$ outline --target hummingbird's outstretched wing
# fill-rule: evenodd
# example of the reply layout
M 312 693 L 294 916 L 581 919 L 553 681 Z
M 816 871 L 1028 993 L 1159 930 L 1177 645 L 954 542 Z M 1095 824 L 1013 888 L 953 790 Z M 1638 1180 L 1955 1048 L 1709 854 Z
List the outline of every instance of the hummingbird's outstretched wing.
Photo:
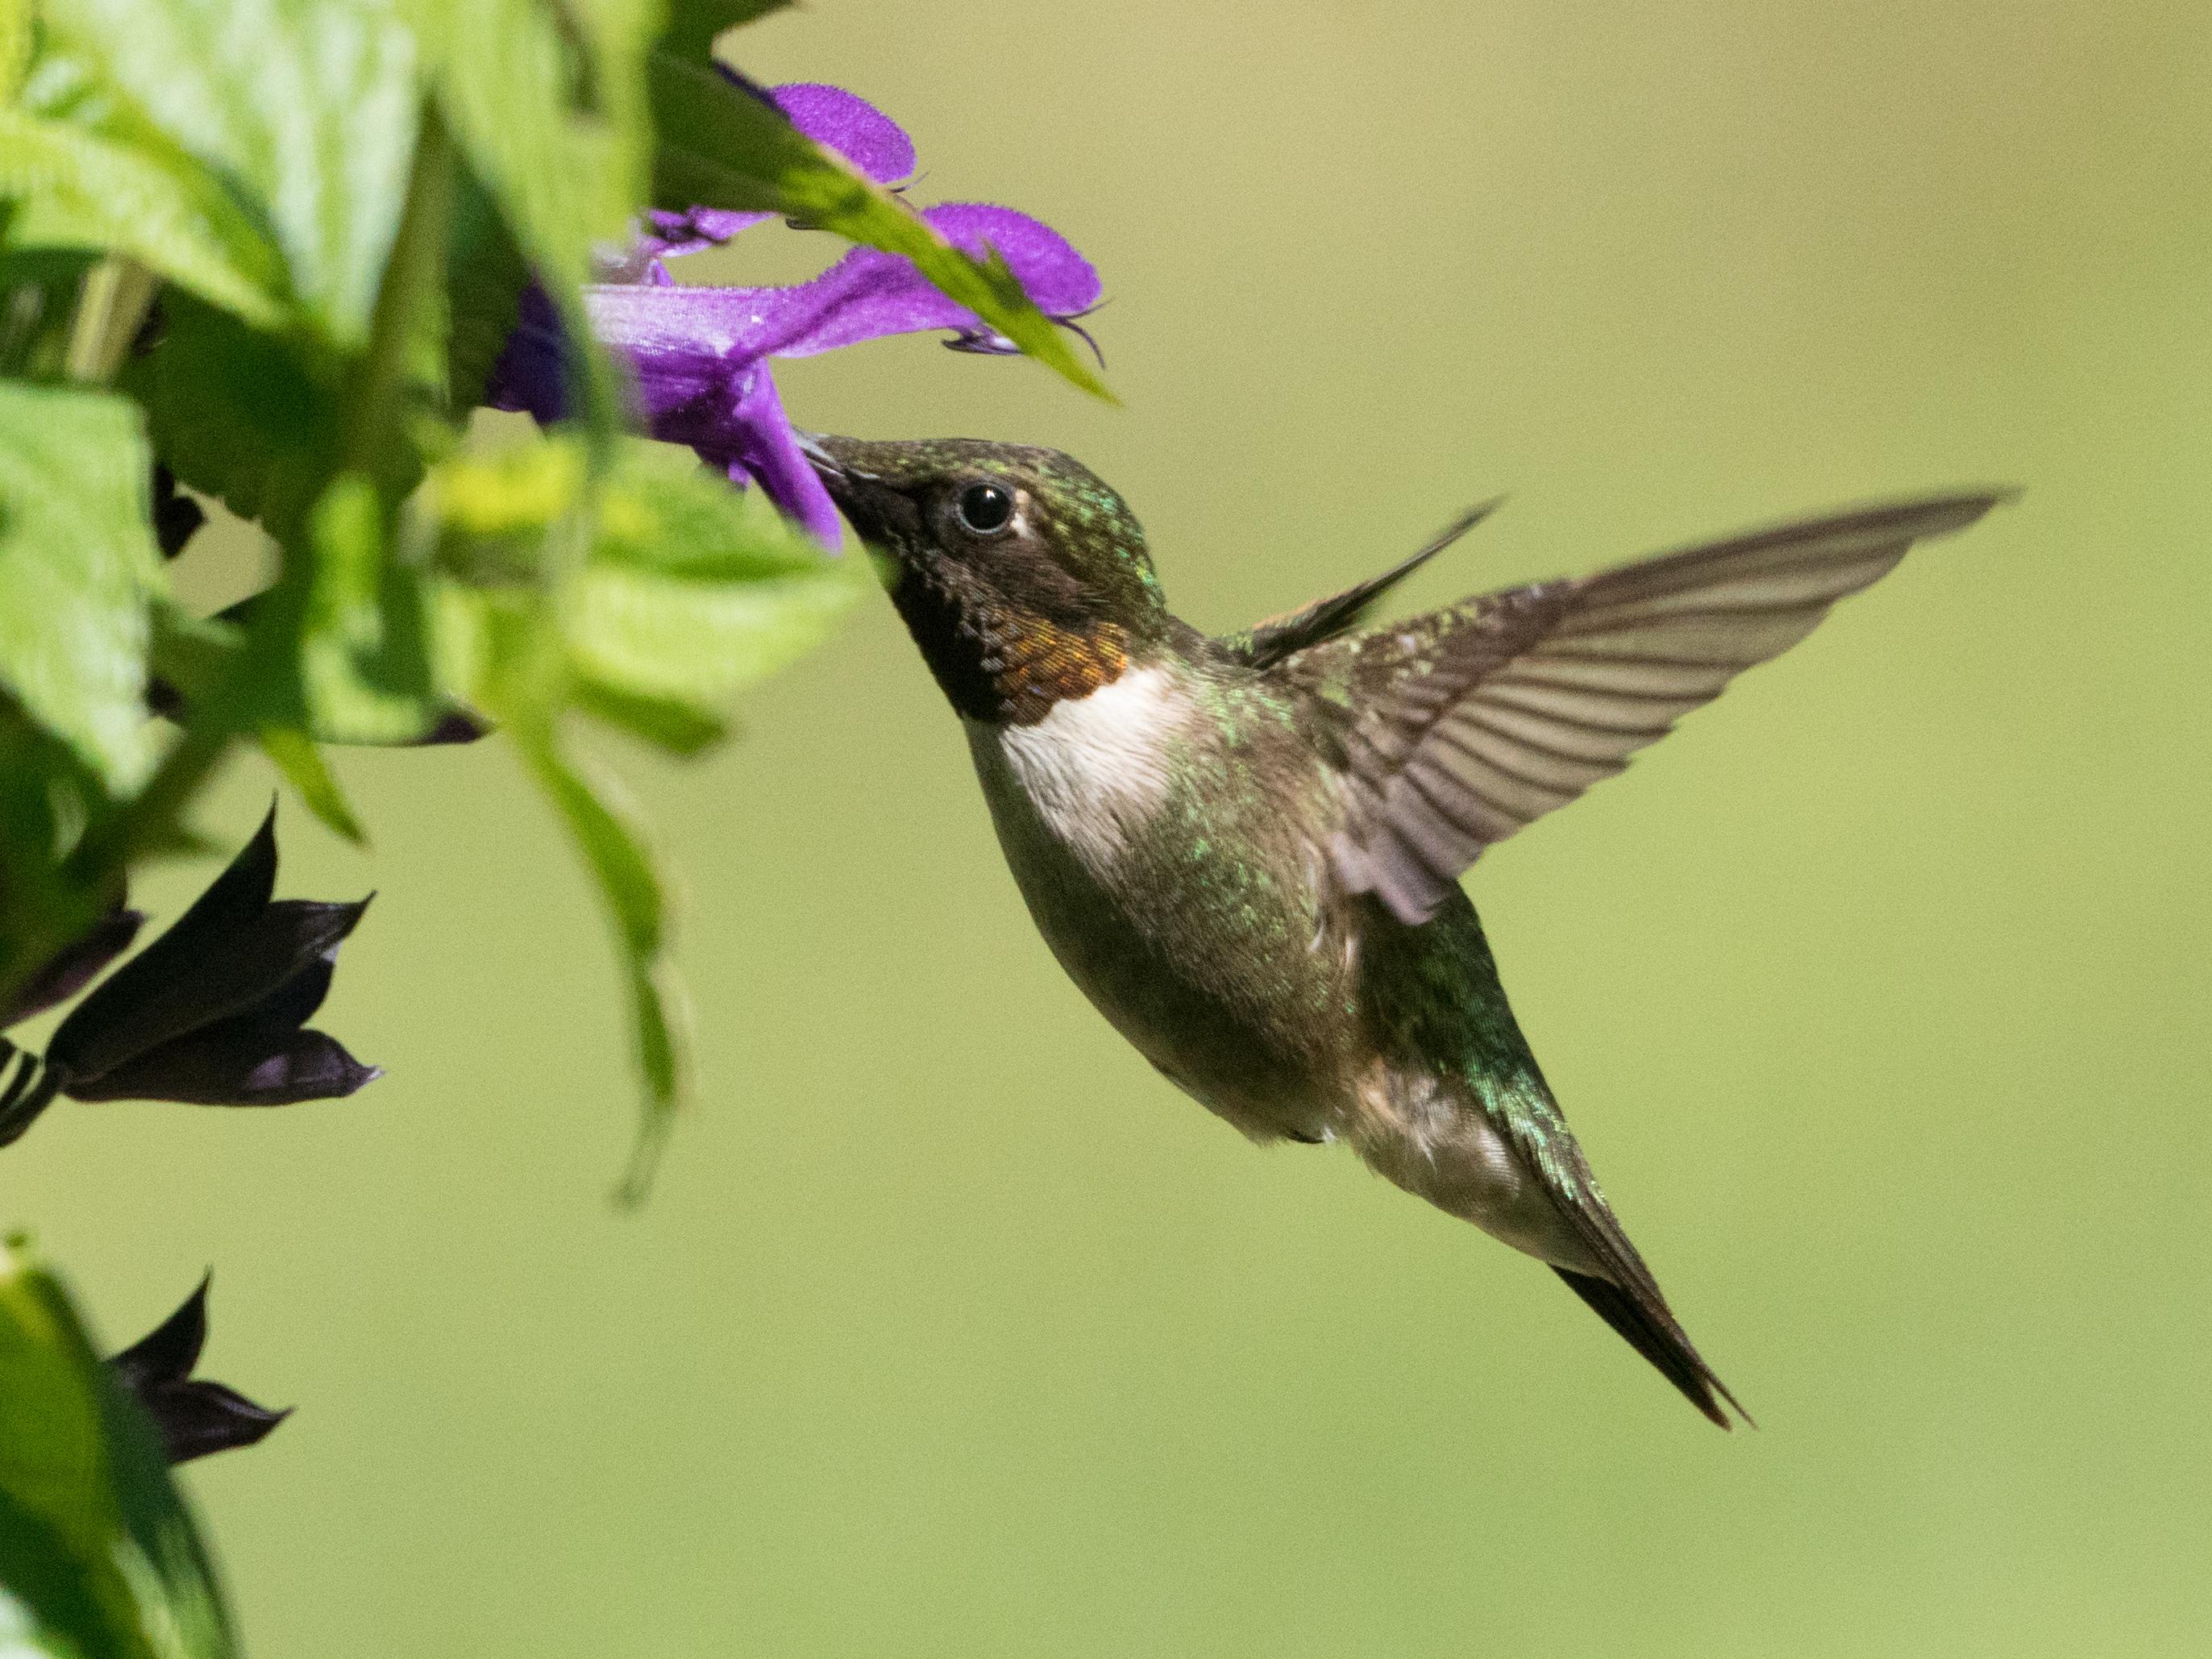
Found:
M 1340 635 L 1362 623 L 1372 607 L 1386 592 L 1495 511 L 1504 500 L 1502 496 L 1472 507 L 1411 556 L 1383 573 L 1285 615 L 1267 619 L 1241 633 L 1221 637 L 1217 642 L 1245 666 L 1255 669 L 1267 668 L 1291 653 Z
M 1348 711 L 1343 734 L 1348 816 L 1331 849 L 1340 876 L 1352 891 L 1373 891 L 1406 923 L 1425 921 L 1480 851 L 1623 769 L 1631 753 L 1663 735 L 1681 715 L 1712 699 L 1739 671 L 1775 656 L 1806 635 L 1837 599 L 1863 588 L 1894 567 L 1914 542 L 1961 530 L 2010 495 L 1978 491 L 1861 509 L 1766 530 L 1577 578 L 1539 583 L 1475 599 L 1421 617 L 1326 642 L 1285 659 L 1279 669 Z

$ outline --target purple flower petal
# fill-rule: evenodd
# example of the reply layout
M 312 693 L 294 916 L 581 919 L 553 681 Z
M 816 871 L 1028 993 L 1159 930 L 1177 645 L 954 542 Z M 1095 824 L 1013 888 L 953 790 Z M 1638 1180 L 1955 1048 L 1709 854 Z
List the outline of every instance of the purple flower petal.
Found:
M 838 547 L 842 533 L 836 507 L 799 444 L 767 364 L 754 368 L 744 390 L 729 412 L 729 430 L 734 440 L 728 471 L 733 482 L 756 479 L 775 506 L 830 550 Z
M 725 210 L 696 206 L 682 210 L 651 209 L 645 215 L 645 228 L 638 239 L 639 252 L 657 259 L 693 253 L 722 245 L 744 230 L 775 216 L 772 212 Z M 653 281 L 655 267 L 649 264 L 642 270 L 640 280 Z
M 893 186 L 910 178 L 917 167 L 915 145 L 902 129 L 866 100 L 833 85 L 800 82 L 782 84 L 771 89 L 770 97 L 799 131 L 823 146 L 839 154 L 873 182 Z
M 697 208 L 650 212 L 638 250 L 619 265 L 621 279 L 589 286 L 583 295 L 593 336 L 630 362 L 647 428 L 656 439 L 685 445 L 739 484 L 758 482 L 781 510 L 832 548 L 839 540 L 838 517 L 783 411 L 767 359 L 809 356 L 888 335 L 938 329 L 953 331 L 952 345 L 990 352 L 1017 349 L 971 311 L 941 295 L 905 257 L 856 247 L 812 281 L 783 288 L 714 288 L 675 286 L 659 258 L 719 244 L 770 215 Z M 943 237 L 975 258 L 1001 257 L 1035 305 L 1054 319 L 1069 322 L 1097 304 L 1102 289 L 1094 267 L 1055 230 L 1029 216 L 992 204 L 950 204 L 927 210 L 922 216 Z M 893 185 L 912 175 L 916 156 L 908 135 L 866 100 L 827 84 L 795 82 L 767 93 L 731 72 L 731 80 L 750 96 L 770 98 L 801 132 L 842 155 L 873 182 Z M 491 378 L 485 401 L 553 422 L 568 413 L 568 347 L 550 303 L 533 292 Z
M 786 291 L 764 323 L 782 335 L 766 348 L 774 356 L 803 357 L 884 336 L 943 328 L 967 336 L 993 337 L 993 332 L 975 313 L 939 292 L 908 259 L 876 249 L 858 248 L 815 281 Z M 979 259 L 994 250 L 1005 258 L 1034 303 L 1049 316 L 1071 317 L 1095 305 L 1102 290 L 1095 269 L 1063 237 L 1040 222 L 1007 208 L 978 204 L 948 204 L 927 210 L 923 216 L 949 240 Z
M 839 88 L 820 83 L 790 83 L 773 88 L 768 95 L 802 134 L 841 155 L 876 184 L 895 185 L 911 177 L 916 164 L 915 148 L 903 130 L 865 100 Z M 744 230 L 776 216 L 769 212 L 733 210 L 696 206 L 682 210 L 649 210 L 639 245 L 645 256 L 668 258 L 699 252 L 726 243 Z M 724 75 L 746 89 L 724 65 Z M 644 280 L 652 280 L 651 266 L 643 272 Z
M 805 356 L 888 335 L 941 328 L 987 336 L 990 332 L 975 313 L 939 293 L 904 256 L 856 247 L 829 270 L 807 283 L 781 288 L 657 288 L 630 285 L 592 288 L 585 295 L 596 336 L 629 355 L 636 364 L 649 412 L 656 416 L 695 401 L 713 378 L 765 356 Z M 1030 216 L 1004 207 L 970 203 L 933 207 L 922 216 L 947 239 L 979 258 L 994 249 L 1004 257 L 1035 303 L 1049 316 L 1071 317 L 1097 303 L 1101 289 L 1095 269 L 1060 234 Z
M 520 296 L 517 321 L 488 378 L 482 395 L 486 406 L 532 414 L 541 423 L 550 424 L 564 417 L 568 410 L 568 343 L 552 301 L 534 283 Z

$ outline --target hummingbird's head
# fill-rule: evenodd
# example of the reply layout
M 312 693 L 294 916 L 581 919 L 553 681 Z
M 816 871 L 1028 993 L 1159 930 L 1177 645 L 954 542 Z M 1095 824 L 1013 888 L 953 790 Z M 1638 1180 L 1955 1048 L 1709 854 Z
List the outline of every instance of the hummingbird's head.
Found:
M 1170 621 L 1139 526 L 1116 493 L 1079 463 L 1055 451 L 968 440 L 878 442 L 807 434 L 801 441 L 825 488 L 866 544 L 887 562 L 886 582 L 895 603 L 942 690 L 963 717 L 998 724 L 1034 724 L 1063 698 L 1083 696 L 1109 683 L 1167 639 Z

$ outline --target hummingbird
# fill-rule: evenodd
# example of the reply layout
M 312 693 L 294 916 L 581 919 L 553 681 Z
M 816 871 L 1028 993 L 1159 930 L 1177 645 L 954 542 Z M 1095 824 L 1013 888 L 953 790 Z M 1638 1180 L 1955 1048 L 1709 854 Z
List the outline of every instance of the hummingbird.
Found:
M 1139 521 L 1114 489 L 1062 453 L 973 440 L 879 442 L 808 434 L 801 444 L 841 512 L 877 556 L 892 601 L 963 729 L 999 842 L 1034 921 L 1060 965 L 1104 1017 L 1164 1076 L 1255 1142 L 1346 1143 L 1388 1181 L 1543 1262 L 1714 1424 L 1751 1419 L 1690 1340 L 1600 1188 L 1515 1018 L 1462 874 L 1486 849 L 1607 777 L 1742 672 L 1803 639 L 1836 602 L 1891 571 L 1913 544 L 1971 526 L 2009 493 L 1977 489 L 1840 511 L 1577 576 L 1510 587 L 1395 623 L 1370 621 L 1379 600 L 1492 510 L 1486 502 L 1390 570 L 1240 633 L 1210 637 L 1170 612 Z

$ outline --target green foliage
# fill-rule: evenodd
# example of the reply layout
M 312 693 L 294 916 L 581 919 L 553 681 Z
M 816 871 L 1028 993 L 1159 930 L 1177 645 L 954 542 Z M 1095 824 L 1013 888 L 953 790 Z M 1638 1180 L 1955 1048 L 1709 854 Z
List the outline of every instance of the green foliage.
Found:
M 234 747 L 257 745 L 331 831 L 365 837 L 323 746 L 407 744 L 496 727 L 516 745 L 603 899 L 623 965 L 645 1113 L 622 1197 L 640 1198 L 692 1069 L 665 881 L 621 787 L 579 748 L 587 726 L 688 757 L 727 738 L 726 698 L 815 645 L 870 580 L 864 560 L 835 561 L 757 492 L 738 491 L 684 450 L 625 437 L 623 374 L 592 342 L 582 297 L 596 258 L 650 205 L 760 208 L 909 258 L 948 294 L 1081 386 L 1103 392 L 999 261 L 975 262 L 712 64 L 714 40 L 774 0 L 0 0 L 0 1008 L 33 1006 L 118 912 L 137 862 L 193 844 L 186 818 L 201 787 Z M 19 1246 L 0 1266 L 0 1652 L 89 1659 L 217 1659 L 234 1651 L 222 1603 L 149 1424 L 95 1356 L 62 1287 Z M 266 590 L 216 617 L 193 616 L 168 594 L 161 560 L 197 520 L 162 482 L 161 538 L 154 532 L 155 467 L 265 531 L 279 556 Z M 492 446 L 471 415 L 534 282 L 575 342 L 571 426 Z M 35 1115 L 66 1071 L 0 1042 L 0 1091 Z
M 152 762 L 153 744 L 143 711 L 149 599 L 161 574 L 143 499 L 151 465 L 138 411 L 125 399 L 102 392 L 0 381 L 0 681 L 30 716 L 65 743 L 111 789 L 128 790 L 142 781 Z
M 662 49 L 679 57 L 708 62 L 714 40 L 723 32 L 785 7 L 791 0 L 671 0 L 660 41 Z
M 665 951 L 664 889 L 642 833 L 617 788 L 571 757 L 563 717 L 579 712 L 671 752 L 691 756 L 720 740 L 727 728 L 708 704 L 810 648 L 867 579 L 860 562 L 831 560 L 754 494 L 735 494 L 678 448 L 631 439 L 617 443 L 596 492 L 583 446 L 558 437 L 537 439 L 492 458 L 455 458 L 433 471 L 420 504 L 435 526 L 446 678 L 514 737 L 592 872 L 611 917 L 629 985 L 634 1036 L 649 1109 L 623 1195 L 638 1198 L 690 1076 L 684 997 Z
M 681 449 L 624 437 L 623 375 L 590 342 L 582 297 L 598 249 L 621 243 L 646 205 L 762 208 L 911 258 L 948 293 L 1079 385 L 1100 390 L 1005 270 L 951 249 L 916 215 L 711 67 L 714 39 L 775 1 L 538 0 L 43 0 L 0 6 L 0 1006 L 118 905 L 136 862 L 187 843 L 192 801 L 228 752 L 256 744 L 333 832 L 363 838 L 323 745 L 410 743 L 487 720 L 515 744 L 603 899 L 622 963 L 646 1112 L 623 1197 L 639 1198 L 690 1076 L 686 1003 L 671 954 L 667 888 L 623 791 L 579 745 L 586 726 L 688 757 L 727 738 L 726 699 L 816 644 L 869 580 Z M 115 1387 L 55 1280 L 19 1249 L 0 1271 L 0 1651 L 98 1659 L 213 1659 L 233 1650 L 222 1603 L 149 1425 Z M 217 617 L 194 617 L 167 595 L 148 485 L 156 465 L 264 529 L 280 556 L 269 587 Z M 535 281 L 577 341 L 573 426 L 489 444 L 471 411 Z
M 358 349 L 365 338 L 383 264 L 397 227 L 417 126 L 415 39 L 382 6 L 326 0 L 44 0 L 43 16 L 58 49 L 79 59 L 119 120 L 156 132 L 249 204 L 269 227 L 287 271 L 291 319 L 341 349 Z
M 19 1239 L 0 1256 L 0 1395 L 9 1404 L 0 1420 L 0 1650 L 79 1659 L 226 1659 L 236 1651 L 219 1587 L 193 1524 L 171 1480 L 158 1433 L 98 1358 L 64 1288 Z
M 513 732 L 609 898 L 630 970 L 646 1091 L 658 1122 L 678 1097 L 683 1047 L 659 939 L 635 901 L 653 878 L 637 834 L 567 749 L 572 713 L 677 755 L 698 754 L 728 733 L 717 702 L 819 641 L 855 583 L 768 507 L 659 446 L 618 442 L 619 379 L 598 352 L 581 352 L 581 438 L 542 437 L 493 459 L 468 460 L 463 422 L 533 274 L 584 338 L 580 295 L 596 246 L 617 241 L 657 181 L 701 179 L 701 202 L 764 201 L 878 245 L 908 245 L 980 293 L 971 273 L 909 213 L 704 66 L 714 36 L 769 7 L 740 0 L 678 3 L 666 21 L 644 0 L 53 0 L 0 40 L 0 198 L 10 206 L 0 248 L 0 366 L 47 383 L 0 385 L 0 714 L 11 754 L 30 769 L 0 804 L 9 874 L 0 892 L 0 988 L 21 978 L 99 912 L 134 857 L 174 842 L 193 793 L 234 742 L 260 745 L 322 821 L 349 837 L 363 834 L 318 744 L 411 742 L 471 704 Z M 193 619 L 166 603 L 147 526 L 144 483 L 152 459 L 268 531 L 283 554 L 273 587 L 225 619 Z M 149 658 L 179 703 L 180 734 L 165 748 L 143 712 Z M 1026 301 L 980 307 L 1006 332 L 1062 348 Z
M 236 204 L 206 173 L 156 144 L 125 145 L 82 126 L 38 118 L 20 108 L 0 108 L 0 194 L 19 204 L 8 238 L 14 247 L 104 248 L 126 253 L 161 276 L 259 326 L 273 326 L 282 319 L 283 307 L 270 290 L 278 277 L 274 252 Z

